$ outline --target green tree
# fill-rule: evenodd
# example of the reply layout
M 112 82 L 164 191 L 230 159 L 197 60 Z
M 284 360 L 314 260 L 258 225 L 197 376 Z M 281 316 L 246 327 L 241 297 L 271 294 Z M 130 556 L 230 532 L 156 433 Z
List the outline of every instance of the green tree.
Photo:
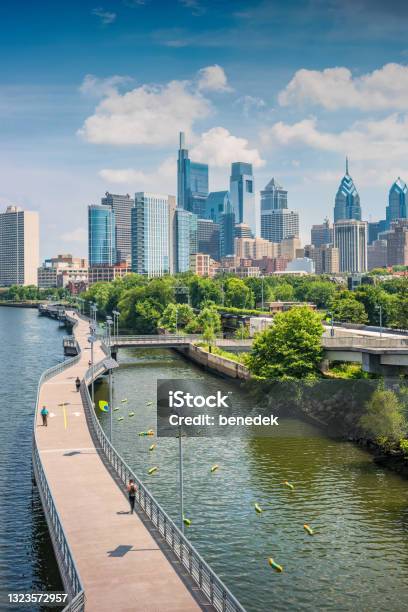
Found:
M 397 290 L 393 297 L 391 309 L 390 316 L 390 325 L 395 328 L 400 329 L 408 329 L 408 278 L 404 277 L 396 286 Z
M 221 331 L 221 318 L 219 314 L 215 309 L 210 307 L 205 307 L 200 313 L 197 318 L 197 322 L 198 330 L 200 330 L 203 334 L 204 330 L 212 329 L 215 335 Z
M 293 301 L 295 296 L 295 292 L 293 286 L 286 282 L 277 285 L 274 289 L 274 295 L 277 301 Z
M 241 308 L 253 308 L 255 304 L 254 294 L 252 290 L 247 286 L 243 280 L 235 277 L 227 279 L 225 283 L 225 299 L 224 304 L 227 306 Z
M 194 327 L 195 320 L 196 318 L 193 309 L 187 304 L 176 304 L 170 303 L 164 310 L 159 322 L 159 326 L 172 332 L 178 331 L 185 328 L 190 325 Z
M 217 282 L 212 279 L 194 276 L 189 285 L 191 303 L 194 308 L 201 308 L 205 302 L 212 302 L 218 304 L 222 304 L 222 292 L 221 288 Z
M 395 392 L 390 390 L 377 389 L 366 404 L 366 411 L 360 419 L 360 425 L 367 436 L 376 439 L 384 439 L 393 443 L 398 441 L 405 436 L 407 429 L 407 423 L 404 417 L 401 404 Z
M 328 306 L 335 295 L 337 291 L 336 287 L 333 283 L 329 282 L 321 281 L 314 281 L 307 284 L 304 294 L 305 295 L 304 299 L 315 304 L 319 308 L 324 308 Z
M 362 285 L 353 292 L 355 299 L 362 303 L 367 314 L 369 324 L 378 326 L 380 323 L 380 305 L 382 312 L 382 322 L 385 326 L 389 324 L 393 302 L 390 295 L 385 292 L 380 286 Z
M 352 292 L 347 290 L 339 293 L 333 298 L 330 304 L 334 319 L 338 321 L 360 324 L 364 324 L 368 322 L 368 317 L 363 304 L 357 300 Z
M 273 325 L 256 336 L 253 345 L 252 350 L 247 359 L 248 367 L 253 374 L 263 378 L 304 378 L 317 375 L 323 352 L 321 344 L 321 339 L 323 328 L 319 315 L 306 306 L 298 306 L 284 313 L 280 313 L 275 316 Z

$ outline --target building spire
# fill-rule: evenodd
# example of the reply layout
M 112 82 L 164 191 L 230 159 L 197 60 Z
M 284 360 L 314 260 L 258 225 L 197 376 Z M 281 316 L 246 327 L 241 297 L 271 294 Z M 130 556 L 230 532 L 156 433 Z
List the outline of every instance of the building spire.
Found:
M 184 132 L 180 132 L 179 135 L 179 149 L 185 149 L 185 136 Z
M 348 160 L 348 156 L 346 156 L 346 175 L 349 175 L 349 169 Z

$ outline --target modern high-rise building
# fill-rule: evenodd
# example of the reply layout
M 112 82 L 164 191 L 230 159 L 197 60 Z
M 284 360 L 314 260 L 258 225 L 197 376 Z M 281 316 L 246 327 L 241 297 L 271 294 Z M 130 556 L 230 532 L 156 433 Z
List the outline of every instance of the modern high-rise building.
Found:
M 408 219 L 400 219 L 391 223 L 390 231 L 386 232 L 387 248 L 387 263 L 389 266 L 400 265 L 408 266 Z
M 281 187 L 273 177 L 263 190 L 261 192 L 261 215 L 263 211 L 288 209 L 288 197 L 287 199 L 288 192 Z
M 372 243 L 378 239 L 380 239 L 379 234 L 386 231 L 389 227 L 388 221 L 384 220 L 373 222 L 368 222 L 368 244 Z
M 315 274 L 335 274 L 339 272 L 339 250 L 331 244 L 322 244 L 318 247 L 312 244 L 304 246 L 304 256 L 313 260 L 315 267 Z
M 288 209 L 288 192 L 279 185 L 273 177 L 261 193 L 261 237 L 272 242 L 279 242 L 290 236 L 299 236 L 299 213 Z
M 262 238 L 253 238 L 244 237 L 235 239 L 235 253 L 238 258 L 243 259 L 254 259 L 256 260 L 264 258 L 275 258 L 279 256 L 279 245 L 275 243 L 272 243 Z
M 339 272 L 363 272 L 367 270 L 367 222 L 353 219 L 335 221 L 334 228 L 335 247 L 339 249 Z
M 368 271 L 369 271 L 375 268 L 383 268 L 387 266 L 387 240 L 376 240 L 367 246 L 367 267 Z
M 333 227 L 328 218 L 326 218 L 322 224 L 318 224 L 312 225 L 311 232 L 311 244 L 317 247 L 319 247 L 324 244 L 332 244 L 334 239 L 333 232 Z
M 228 191 L 210 192 L 206 203 L 206 212 L 205 217 L 212 220 L 220 226 L 220 255 L 221 257 L 235 254 L 234 253 L 234 238 L 235 216 Z
M 346 157 L 346 172 L 340 183 L 335 199 L 334 216 L 334 221 L 336 222 L 341 220 L 350 219 L 361 220 L 361 211 L 360 198 L 352 178 L 349 174 L 348 160 Z
M 137 192 L 135 196 L 135 205 L 132 209 L 131 216 L 132 271 L 150 277 L 161 276 L 170 272 L 170 259 L 169 226 L 170 219 L 169 208 L 169 199 L 167 195 L 143 192 Z
M 299 214 L 294 211 L 286 209 L 276 210 L 264 211 L 261 216 L 261 235 L 263 238 L 272 242 L 279 242 L 291 236 L 299 236 Z
M 234 230 L 234 234 L 235 238 L 254 238 L 253 232 L 252 231 L 249 225 L 245 223 L 239 223 L 235 225 Z
M 30 211 L 25 211 L 15 206 L 9 206 L 4 213 L 0 213 L 0 286 L 23 285 L 37 285 L 37 270 L 39 263 L 39 217 L 38 212 Z
M 113 265 L 116 261 L 115 215 L 111 207 L 104 205 L 93 204 L 88 206 L 88 239 L 89 261 L 89 266 L 100 265 Z
M 220 225 L 209 219 L 197 219 L 197 239 L 198 253 L 210 255 L 213 260 L 220 261 Z
M 115 215 L 115 222 L 116 257 L 116 262 L 126 261 L 130 264 L 131 254 L 131 210 L 134 205 L 134 200 L 129 194 L 123 195 L 106 192 L 105 197 L 101 198 L 101 204 L 110 207 L 113 211 Z
M 405 182 L 399 177 L 398 178 L 391 187 L 389 193 L 389 202 L 386 208 L 386 216 L 387 228 L 389 228 L 391 223 L 399 219 L 403 219 L 407 218 L 408 205 L 408 188 Z
M 188 155 L 188 150 L 185 145 L 185 135 L 181 131 L 180 138 L 178 155 L 177 170 L 178 198 L 177 207 L 187 210 L 203 218 L 205 217 L 206 202 L 208 194 L 208 187 L 209 183 L 208 176 L 208 165 L 191 161 Z
M 230 187 L 230 196 L 235 216 L 236 223 L 245 223 L 249 225 L 254 236 L 259 235 L 259 212 L 255 196 L 255 187 L 253 173 L 252 164 L 240 162 L 233 162 L 231 166 Z
M 190 256 L 198 251 L 197 228 L 197 216 L 189 211 L 181 208 L 176 208 L 174 217 L 175 221 L 175 235 L 174 248 L 175 272 L 187 272 L 190 268 Z

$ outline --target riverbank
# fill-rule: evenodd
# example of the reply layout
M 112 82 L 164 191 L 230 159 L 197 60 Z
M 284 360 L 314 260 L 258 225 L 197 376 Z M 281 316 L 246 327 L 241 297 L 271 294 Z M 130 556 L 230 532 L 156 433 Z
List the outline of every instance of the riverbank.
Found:
M 22 301 L 18 302 L 6 301 L 0 301 L 0 307 L 10 307 L 27 308 L 38 309 L 39 305 L 46 303 L 45 301 Z
M 363 413 L 365 392 L 364 385 L 360 385 L 360 396 L 357 402 L 353 396 L 354 390 L 347 399 L 342 398 L 342 403 L 339 408 L 339 395 L 334 392 L 335 384 L 332 391 L 323 400 L 320 396 L 317 402 L 311 395 L 298 405 L 303 415 L 312 423 L 325 431 L 327 435 L 352 442 L 368 451 L 373 457 L 374 462 L 405 477 L 408 477 L 408 456 L 401 451 L 386 448 L 372 440 L 362 437 L 361 432 L 354 434 L 358 429 L 358 422 Z M 243 364 L 221 355 L 211 353 L 202 346 L 191 345 L 186 349 L 180 349 L 186 358 L 196 363 L 202 367 L 218 375 L 236 380 L 251 381 L 251 375 L 248 368 Z M 375 383 L 362 379 L 349 380 L 328 378 L 328 381 L 336 382 L 341 395 L 343 390 L 353 389 L 357 390 L 359 380 L 367 384 L 367 390 L 371 388 Z

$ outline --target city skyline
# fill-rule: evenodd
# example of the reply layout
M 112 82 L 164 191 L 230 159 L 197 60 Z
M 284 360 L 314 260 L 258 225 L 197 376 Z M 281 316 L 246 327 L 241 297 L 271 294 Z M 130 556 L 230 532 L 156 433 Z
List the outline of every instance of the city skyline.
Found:
M 60 7 L 46 1 L 40 8 L 27 3 L 23 11 L 11 3 L 2 8 L 2 55 L 7 59 L 0 68 L 0 99 L 2 150 L 0 158 L 0 207 L 16 204 L 27 210 L 38 210 L 44 223 L 41 238 L 42 256 L 62 250 L 86 255 L 86 205 L 97 202 L 104 192 L 133 194 L 139 190 L 176 194 L 176 144 L 179 131 L 185 130 L 193 161 L 210 164 L 210 191 L 227 190 L 230 162 L 252 163 L 258 192 L 275 175 L 290 193 L 290 207 L 301 212 L 301 235 L 304 243 L 312 223 L 320 223 L 332 206 L 332 193 L 337 188 L 344 157 L 348 154 L 366 220 L 382 219 L 388 188 L 398 176 L 408 177 L 406 128 L 408 91 L 407 43 L 403 24 L 407 9 L 397 0 L 381 7 L 381 3 L 360 0 L 356 3 L 330 1 L 329 11 L 322 11 L 321 1 L 299 0 L 293 3 L 237 0 L 232 11 L 229 2 L 185 1 L 104 2 L 100 10 L 89 0 Z

